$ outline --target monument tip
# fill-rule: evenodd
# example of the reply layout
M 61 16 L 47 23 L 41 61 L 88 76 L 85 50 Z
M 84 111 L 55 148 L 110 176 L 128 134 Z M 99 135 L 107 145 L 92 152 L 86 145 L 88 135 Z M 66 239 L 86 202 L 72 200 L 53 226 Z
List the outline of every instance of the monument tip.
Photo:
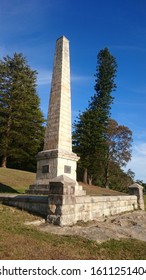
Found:
M 68 41 L 69 41 L 67 37 L 63 35 L 61 36 L 57 39 L 57 41 L 62 39 L 63 40 L 64 39 Z

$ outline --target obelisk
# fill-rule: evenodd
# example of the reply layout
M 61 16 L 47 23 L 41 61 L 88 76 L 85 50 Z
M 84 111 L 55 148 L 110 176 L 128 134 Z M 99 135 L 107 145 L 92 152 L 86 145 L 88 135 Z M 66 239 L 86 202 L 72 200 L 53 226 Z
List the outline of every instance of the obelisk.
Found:
M 70 78 L 70 62 L 69 45 L 69 41 L 63 36 L 57 40 L 56 47 L 53 72 L 50 99 L 48 114 L 48 118 L 46 131 L 44 145 L 44 150 L 51 150 L 55 149 L 68 151 L 69 153 L 72 152 L 71 128 L 71 101 Z
M 50 180 L 64 174 L 70 178 L 76 181 L 76 164 L 79 159 L 76 154 L 72 152 L 71 120 L 71 98 L 70 75 L 70 60 L 69 45 L 69 41 L 66 37 L 62 36 L 56 42 L 56 46 L 53 71 L 51 87 L 49 106 L 47 124 L 44 142 L 44 147 L 43 151 L 38 153 L 37 158 L 37 167 L 36 184 L 41 185 L 48 184 Z

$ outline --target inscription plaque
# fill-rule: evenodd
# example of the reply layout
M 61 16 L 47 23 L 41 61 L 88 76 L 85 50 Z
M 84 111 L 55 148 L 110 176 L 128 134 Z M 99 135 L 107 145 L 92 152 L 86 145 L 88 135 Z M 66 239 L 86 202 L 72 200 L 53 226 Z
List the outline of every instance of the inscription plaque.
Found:
M 71 166 L 65 165 L 64 168 L 64 173 L 72 174 L 71 173 Z
M 43 166 L 42 167 L 42 173 L 49 173 L 49 165 L 45 165 Z

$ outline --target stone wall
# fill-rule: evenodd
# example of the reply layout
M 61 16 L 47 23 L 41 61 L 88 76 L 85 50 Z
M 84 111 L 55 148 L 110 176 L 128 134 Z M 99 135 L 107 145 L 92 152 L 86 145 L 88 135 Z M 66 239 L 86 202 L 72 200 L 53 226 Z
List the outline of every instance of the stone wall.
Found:
M 85 222 L 95 220 L 102 217 L 106 217 L 126 212 L 133 211 L 139 209 L 144 210 L 143 195 L 143 188 L 137 184 L 132 185 L 129 188 L 131 195 L 113 196 L 88 196 L 84 190 L 82 190 L 82 186 L 78 186 L 77 182 L 68 177 L 64 175 L 62 175 L 50 181 L 49 192 L 49 196 L 23 195 L 0 195 L 0 202 L 7 205 L 14 206 L 26 210 L 30 212 L 35 213 L 42 215 L 46 217 L 49 223 L 56 224 L 62 226 L 74 225 L 79 221 Z
M 48 196 L 33 196 L 21 195 L 17 195 L 3 194 L 5 195 L 0 195 L 0 203 L 6 205 L 16 207 L 20 209 L 25 210 L 31 213 L 38 214 L 44 217 L 46 217 L 48 212 Z
M 86 195 L 86 192 L 82 188 L 82 186 L 77 185 L 77 182 L 68 177 L 64 175 L 62 175 L 50 181 L 50 188 L 48 198 L 48 211 L 47 222 L 55 224 L 62 226 L 67 225 L 72 225 L 77 223 L 77 221 L 83 221 L 85 222 L 98 219 L 98 218 L 110 216 L 129 211 L 133 211 L 139 208 L 139 197 L 132 192 L 133 188 L 130 188 L 132 195 L 110 196 L 92 196 Z M 138 192 L 135 194 L 139 194 L 139 185 L 138 188 Z M 77 189 L 80 187 L 81 189 Z
M 133 195 L 131 196 L 127 195 L 123 196 L 79 196 L 57 195 L 53 195 L 49 197 L 48 223 L 52 223 L 57 224 L 61 226 L 70 225 L 77 223 L 77 221 L 83 221 L 85 222 L 93 220 L 97 220 L 98 218 L 105 217 L 122 213 L 129 211 L 133 211 L 138 209 L 137 197 Z
M 137 197 L 135 195 L 127 196 L 129 195 L 123 196 L 85 196 L 63 195 L 55 195 L 49 196 L 49 203 L 48 200 L 48 196 L 39 196 L 17 195 L 0 195 L 0 203 L 10 206 L 12 206 L 34 213 L 38 214 L 45 217 L 48 215 L 48 221 L 55 224 L 62 226 L 68 225 L 72 225 L 81 220 L 85 222 L 92 220 L 95 220 L 101 217 L 105 217 L 129 211 L 133 211 L 138 209 Z

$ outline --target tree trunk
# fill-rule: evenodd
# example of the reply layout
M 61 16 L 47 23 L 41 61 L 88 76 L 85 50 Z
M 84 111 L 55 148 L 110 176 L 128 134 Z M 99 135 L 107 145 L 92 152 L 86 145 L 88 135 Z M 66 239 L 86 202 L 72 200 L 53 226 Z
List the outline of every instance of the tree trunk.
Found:
M 90 176 L 88 177 L 89 185 L 92 185 L 92 176 Z
M 7 163 L 7 157 L 5 156 L 3 156 L 2 161 L 1 167 L 6 168 L 7 166 L 6 167 Z
M 83 182 L 87 184 L 88 184 L 88 172 L 86 167 L 84 170 L 83 178 Z
M 108 166 L 105 170 L 105 185 L 106 189 L 109 189 L 109 177 Z

